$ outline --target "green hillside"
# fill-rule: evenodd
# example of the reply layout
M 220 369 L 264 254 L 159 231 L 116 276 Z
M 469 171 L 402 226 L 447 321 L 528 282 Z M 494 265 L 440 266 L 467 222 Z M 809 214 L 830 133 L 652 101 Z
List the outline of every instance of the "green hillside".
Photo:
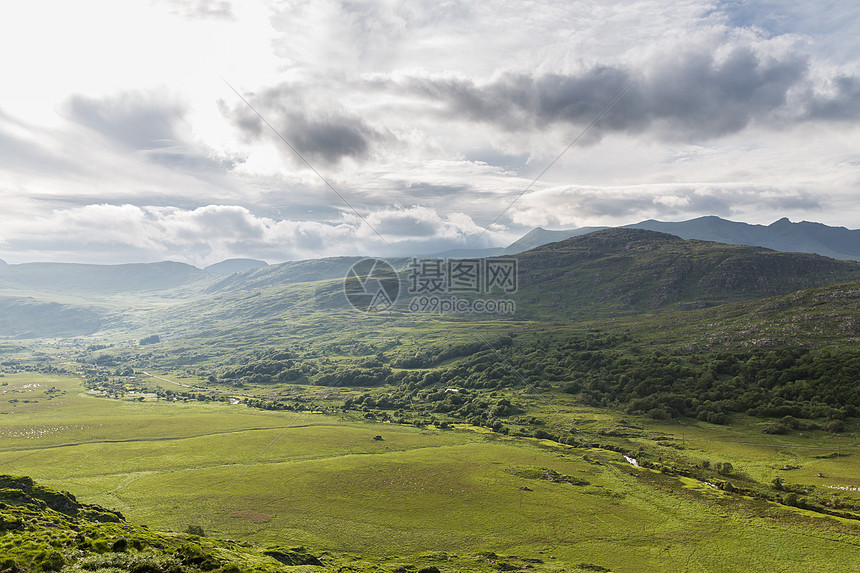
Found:
M 521 315 L 527 317 L 580 319 L 649 313 L 660 311 L 698 308 L 789 293 L 805 288 L 860 280 L 860 264 L 807 254 L 777 252 L 757 247 L 734 246 L 694 240 L 684 240 L 668 234 L 632 229 L 609 229 L 539 247 L 518 255 L 520 288 L 515 298 Z
M 303 548 L 263 547 L 202 537 L 203 531 L 199 526 L 184 534 L 153 531 L 145 526 L 128 522 L 121 513 L 91 504 L 79 503 L 72 493 L 54 490 L 36 483 L 27 476 L 0 475 L 0 569 L 5 573 L 56 571 L 85 571 L 149 573 L 192 573 L 200 571 L 237 572 L 268 572 L 283 571 L 284 566 L 313 566 L 318 570 L 324 563 Z
M 210 273 L 227 275 L 235 273 L 245 272 L 267 266 L 267 262 L 251 259 L 229 259 L 205 267 L 203 270 Z
M 352 265 L 364 257 L 338 257 L 334 258 L 319 259 L 289 262 L 259 268 L 226 278 L 208 288 L 208 293 L 215 293 L 236 290 L 250 290 L 273 286 L 313 282 L 334 279 L 343 279 Z
M 56 302 L 46 302 L 31 298 L 0 296 L 0 336 L 16 338 L 46 338 L 80 336 L 91 334 L 99 330 L 104 322 L 103 314 L 87 306 L 61 304 Z
M 547 244 L 562 241 L 570 238 L 587 234 L 596 231 L 605 229 L 605 227 L 587 227 L 565 230 L 549 230 L 537 227 L 504 249 L 502 255 L 518 254 Z

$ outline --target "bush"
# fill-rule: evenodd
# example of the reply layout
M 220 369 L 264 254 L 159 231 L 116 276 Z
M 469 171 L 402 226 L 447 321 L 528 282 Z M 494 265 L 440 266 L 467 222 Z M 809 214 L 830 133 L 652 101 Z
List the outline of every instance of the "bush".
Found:
M 16 562 L 10 559 L 6 559 L 0 563 L 0 571 L 12 573 L 25 573 L 25 570 Z
M 43 556 L 40 561 L 41 561 L 40 566 L 43 571 L 58 571 L 63 568 L 66 564 L 64 557 L 57 551 L 52 552 Z
M 539 439 L 544 439 L 553 440 L 554 436 L 547 431 L 543 429 L 536 429 L 533 433 L 533 437 Z
M 715 464 L 714 463 L 714 467 L 717 472 L 722 475 L 731 475 L 734 470 L 733 465 L 729 462 L 719 462 Z
M 203 551 L 201 547 L 192 543 L 186 543 L 176 550 L 175 555 L 183 564 L 193 566 L 204 571 L 210 571 L 219 567 L 220 563 L 215 557 Z
M 665 420 L 670 417 L 668 413 L 665 409 L 661 408 L 654 408 L 648 411 L 648 416 L 656 420 Z
M 841 420 L 836 419 L 830 421 L 825 425 L 825 429 L 829 432 L 834 433 L 840 433 L 846 431 L 846 426 L 845 422 Z

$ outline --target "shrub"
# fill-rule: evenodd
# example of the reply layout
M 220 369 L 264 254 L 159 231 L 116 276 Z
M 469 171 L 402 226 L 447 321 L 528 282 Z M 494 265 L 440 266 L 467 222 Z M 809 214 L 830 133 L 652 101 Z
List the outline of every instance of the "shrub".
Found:
M 846 427 L 845 421 L 840 420 L 837 419 L 829 421 L 825 426 L 825 428 L 828 432 L 835 433 L 840 433 L 845 431 Z
M 714 463 L 714 467 L 717 472 L 722 475 L 731 475 L 734 470 L 733 465 L 729 462 L 719 462 L 715 464 Z
M 44 556 L 40 559 L 40 566 L 43 571 L 58 571 L 63 568 L 66 564 L 64 557 L 58 551 L 54 551 Z

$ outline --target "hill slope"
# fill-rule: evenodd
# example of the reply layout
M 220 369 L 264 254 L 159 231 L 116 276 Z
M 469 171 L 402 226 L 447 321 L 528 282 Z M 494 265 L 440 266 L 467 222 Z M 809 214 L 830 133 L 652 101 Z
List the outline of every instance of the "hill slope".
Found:
M 256 289 L 279 285 L 302 283 L 344 278 L 352 265 L 364 257 L 335 257 L 329 258 L 287 262 L 279 264 L 270 265 L 227 277 L 208 288 L 207 292 L 212 293 Z
M 187 264 L 172 262 L 161 262 L 146 264 L 100 265 L 64 263 L 30 263 L 5 266 L 0 277 L 0 288 L 63 293 L 97 293 L 108 294 L 168 290 L 210 277 L 206 272 Z
M 228 259 L 205 267 L 204 270 L 210 273 L 217 274 L 224 274 L 226 275 L 248 271 L 267 266 L 269 264 L 264 261 L 249 259 Z
M 601 231 L 536 248 L 518 255 L 520 288 L 516 296 L 519 311 L 525 316 L 552 318 L 589 318 L 698 308 L 783 294 L 817 286 L 860 280 L 860 264 L 807 254 L 777 252 L 757 247 L 736 246 L 693 240 L 684 240 L 676 236 L 650 231 L 620 228 Z
M 103 323 L 103 316 L 94 309 L 84 306 L 62 304 L 55 302 L 42 302 L 32 298 L 16 297 L 0 297 L 0 336 L 19 338 L 49 338 L 87 335 L 98 331 Z
M 501 251 L 500 255 L 509 255 L 518 254 L 538 247 L 549 243 L 561 241 L 577 236 L 584 235 L 596 231 L 606 229 L 606 227 L 587 227 L 565 230 L 547 230 L 540 227 L 537 227 Z
M 0 475 L 0 571 L 11 573 L 56 571 L 75 564 L 75 570 L 150 573 L 192 573 L 200 571 L 282 571 L 283 567 L 303 565 L 322 566 L 322 562 L 302 548 L 287 549 L 278 547 L 264 548 L 245 543 L 208 539 L 194 535 L 159 532 L 126 521 L 121 514 L 99 506 L 79 503 L 72 494 L 53 490 L 35 483 L 27 476 Z

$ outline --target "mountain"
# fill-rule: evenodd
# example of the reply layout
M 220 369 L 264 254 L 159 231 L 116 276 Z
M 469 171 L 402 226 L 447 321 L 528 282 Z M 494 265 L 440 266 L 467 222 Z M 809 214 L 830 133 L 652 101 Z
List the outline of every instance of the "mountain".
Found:
M 8 262 L 7 264 L 4 260 L 0 259 L 0 270 L 8 266 Z
M 494 248 L 484 248 L 470 249 L 466 248 L 460 249 L 454 249 L 430 255 L 428 258 L 483 258 L 502 255 L 505 254 L 505 248 L 496 247 Z
M 760 246 L 783 252 L 813 253 L 841 260 L 860 260 L 860 230 L 850 230 L 843 227 L 831 227 L 820 223 L 806 222 L 793 223 L 784 217 L 767 226 L 730 221 L 714 216 L 707 216 L 681 222 L 666 222 L 648 220 L 622 227 L 649 230 L 671 234 L 686 239 L 697 239 L 735 245 Z M 595 227 L 552 231 L 537 227 L 504 249 L 502 254 L 515 254 L 542 245 L 563 240 L 605 228 Z
M 22 297 L 0 297 L 0 336 L 19 338 L 46 338 L 80 336 L 91 334 L 99 330 L 103 323 L 103 317 L 96 311 L 87 307 L 43 301 Z
M 31 263 L 11 265 L 6 266 L 0 276 L 0 288 L 49 292 L 102 294 L 169 290 L 209 277 L 208 273 L 190 265 L 174 262 L 109 265 L 75 264 L 71 263 Z
M 213 264 L 202 269 L 210 273 L 228 275 L 235 273 L 239 273 L 248 271 L 267 266 L 269 265 L 264 261 L 249 259 L 243 259 L 230 259 Z
M 363 257 L 337 257 L 269 265 L 224 275 L 177 263 L 105 266 L 62 264 L 8 265 L 0 275 L 0 336 L 27 338 L 75 336 L 117 330 L 182 337 L 204 330 L 210 334 L 251 332 L 263 325 L 299 320 L 316 312 L 350 312 L 344 293 L 344 280 L 350 268 Z M 860 280 L 860 263 L 804 253 L 784 253 L 764 248 L 685 239 L 670 234 L 634 228 L 603 229 L 541 246 L 515 255 L 518 262 L 519 290 L 504 297 L 514 300 L 519 318 L 558 320 L 586 320 L 708 308 L 722 304 L 755 300 L 810 288 Z M 389 260 L 401 277 L 401 299 L 397 304 L 404 312 L 412 299 L 406 291 L 408 258 Z M 133 294 L 135 299 L 114 295 Z M 235 269 L 250 263 L 238 262 Z M 227 270 L 233 263 L 218 267 Z
M 227 277 L 208 288 L 207 292 L 212 293 L 225 291 L 257 289 L 271 286 L 311 282 L 323 280 L 344 278 L 352 265 L 364 257 L 332 257 L 334 258 L 315 259 L 300 261 L 294 261 L 261 267 Z
M 860 280 L 860 263 L 830 259 L 819 255 L 799 253 L 783 253 L 759 247 L 730 245 L 696 240 L 685 240 L 673 235 L 640 229 L 619 228 L 603 230 L 542 246 L 518 255 L 519 289 L 515 296 L 519 313 L 525 316 L 555 319 L 579 319 L 650 313 L 659 311 L 693 309 L 790 293 L 806 288 Z
M 599 230 L 605 229 L 607 227 L 587 227 L 565 230 L 547 230 L 540 227 L 537 227 L 507 247 L 502 250 L 501 255 L 509 255 L 521 253 L 546 244 L 565 240 L 569 238 L 586 234 Z
M 515 255 L 518 262 L 519 291 L 505 296 L 515 301 L 518 317 L 555 320 L 577 320 L 706 308 L 727 303 L 742 302 L 791 293 L 802 289 L 860 280 L 860 263 L 836 260 L 813 254 L 775 252 L 769 249 L 682 239 L 674 235 L 638 229 L 620 228 L 598 231 L 549 244 Z M 331 312 L 350 309 L 343 293 L 343 278 L 359 257 L 345 257 L 278 264 L 231 276 L 209 287 L 206 298 L 188 304 L 188 316 L 207 316 L 193 322 L 217 330 L 222 322 L 240 319 L 245 325 L 257 320 L 294 319 L 315 311 Z M 389 259 L 401 276 L 401 297 L 397 307 L 406 309 L 411 299 L 406 291 L 408 259 Z
M 767 226 L 728 221 L 715 216 L 709 216 L 682 222 L 668 223 L 651 220 L 641 222 L 629 227 L 669 233 L 688 239 L 701 239 L 731 244 L 760 246 L 786 252 L 815 253 L 833 258 L 849 260 L 860 260 L 860 230 L 850 230 L 843 227 L 832 227 L 818 223 L 804 221 L 794 224 L 786 218 L 782 218 Z

